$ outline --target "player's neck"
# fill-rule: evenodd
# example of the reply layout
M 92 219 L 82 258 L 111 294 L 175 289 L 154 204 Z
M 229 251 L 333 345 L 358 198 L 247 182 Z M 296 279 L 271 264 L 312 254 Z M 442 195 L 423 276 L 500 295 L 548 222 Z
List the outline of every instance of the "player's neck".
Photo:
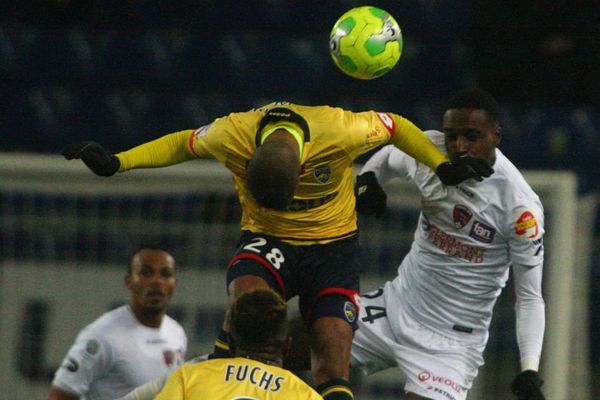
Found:
M 161 310 L 136 307 L 130 305 L 130 309 L 139 323 L 145 326 L 152 328 L 158 328 L 161 326 L 162 322 L 165 312 Z
M 266 353 L 246 352 L 241 350 L 236 352 L 236 357 L 242 357 L 247 358 L 267 364 L 282 367 L 282 358 L 279 354 Z

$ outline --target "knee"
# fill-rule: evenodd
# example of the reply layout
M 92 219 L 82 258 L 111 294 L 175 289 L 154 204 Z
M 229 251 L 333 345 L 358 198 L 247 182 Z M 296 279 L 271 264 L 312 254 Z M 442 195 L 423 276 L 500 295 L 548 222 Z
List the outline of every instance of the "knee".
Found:
M 353 330 L 351 325 L 346 321 L 336 317 L 323 317 L 313 321 L 310 327 L 311 345 L 312 350 L 318 355 L 323 355 L 329 353 L 345 354 L 349 352 L 350 347 L 353 335 Z

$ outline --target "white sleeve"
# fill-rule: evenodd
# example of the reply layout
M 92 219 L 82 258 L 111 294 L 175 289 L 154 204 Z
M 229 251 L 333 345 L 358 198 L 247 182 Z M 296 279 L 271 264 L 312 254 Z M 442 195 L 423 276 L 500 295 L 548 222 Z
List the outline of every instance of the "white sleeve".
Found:
M 378 151 L 366 162 L 361 171 L 361 174 L 370 171 L 374 173 L 378 181 L 381 185 L 393 178 L 397 177 L 406 178 L 409 176 L 409 171 L 416 169 L 417 165 L 416 160 L 409 156 L 392 145 L 386 145 Z
M 543 209 L 539 201 L 529 201 L 515 207 L 510 211 L 508 221 L 510 255 L 512 263 L 523 265 L 534 266 L 543 263 L 544 253 L 543 237 L 545 232 L 544 227 L 544 216 Z
M 123 397 L 117 400 L 153 400 L 159 392 L 160 392 L 169 376 L 169 374 L 166 374 L 161 377 L 148 382 L 136 388 Z
M 108 370 L 112 358 L 110 345 L 99 335 L 88 329 L 84 329 L 77 337 L 73 345 L 68 352 L 61 365 L 57 371 L 53 380 L 52 384 L 57 387 L 80 396 L 85 396 L 88 392 L 92 383 Z
M 515 309 L 516 315 L 516 331 L 517 341 L 520 352 L 520 361 L 522 370 L 530 369 L 538 371 L 539 363 L 542 349 L 545 326 L 545 304 L 542 294 L 542 273 L 543 267 L 541 262 L 537 265 L 533 266 L 526 266 L 518 264 L 513 264 L 513 276 L 515 285 L 516 299 Z

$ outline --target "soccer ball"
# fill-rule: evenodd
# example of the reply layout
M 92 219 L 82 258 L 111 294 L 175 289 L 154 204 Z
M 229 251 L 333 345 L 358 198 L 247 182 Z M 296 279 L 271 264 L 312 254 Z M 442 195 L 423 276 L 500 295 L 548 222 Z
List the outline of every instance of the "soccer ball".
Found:
M 403 44 L 401 31 L 399 25 L 391 15 L 382 9 L 371 6 L 360 6 L 352 9 L 343 14 L 336 22 L 330 34 L 330 53 L 337 67 L 346 74 L 354 78 L 366 80 L 377 78 L 389 72 L 397 63 L 401 55 Z

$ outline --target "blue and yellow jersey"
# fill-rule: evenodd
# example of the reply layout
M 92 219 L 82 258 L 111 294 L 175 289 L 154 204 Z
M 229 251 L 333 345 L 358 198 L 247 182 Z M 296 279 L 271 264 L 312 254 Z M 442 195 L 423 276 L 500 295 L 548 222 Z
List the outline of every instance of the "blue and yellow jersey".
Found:
M 196 130 L 188 130 L 175 133 L 117 155 L 121 162 L 121 172 L 133 168 L 164 166 L 194 158 L 213 158 L 219 160 L 232 172 L 242 209 L 241 229 L 274 236 L 293 244 L 307 244 L 326 243 L 348 237 L 356 233 L 357 225 L 353 187 L 353 161 L 359 156 L 383 144 L 392 143 L 411 156 L 434 169 L 447 158 L 430 142 L 423 132 L 406 119 L 396 114 L 371 111 L 355 112 L 327 106 L 306 106 L 277 102 L 246 112 L 232 113 Z M 261 134 L 266 130 L 277 128 L 278 124 L 301 133 L 301 158 L 302 168 L 299 185 L 293 201 L 286 211 L 277 211 L 259 206 L 252 197 L 246 185 L 246 167 L 254 152 L 261 143 Z
M 321 396 L 307 384 L 288 370 L 250 359 L 238 357 L 239 358 L 215 359 L 193 364 L 186 364 L 174 372 L 168 379 L 165 385 L 154 400 L 190 400 L 221 399 L 225 400 L 236 399 L 261 400 L 322 400 Z

